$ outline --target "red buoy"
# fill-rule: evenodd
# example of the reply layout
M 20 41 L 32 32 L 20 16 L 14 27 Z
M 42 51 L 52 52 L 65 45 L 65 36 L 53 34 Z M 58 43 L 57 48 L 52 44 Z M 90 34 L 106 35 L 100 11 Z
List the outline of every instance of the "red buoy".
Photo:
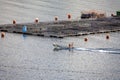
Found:
M 71 14 L 66 15 L 68 16 L 68 19 L 71 19 Z
M 13 24 L 16 24 L 16 20 L 13 20 Z
M 87 42 L 88 40 L 88 38 L 84 38 L 84 41 Z
M 109 39 L 109 35 L 106 35 L 106 39 Z
M 3 32 L 1 32 L 1 38 L 4 38 L 5 37 L 5 33 Z
M 113 17 L 116 15 L 112 14 L 110 15 Z
M 56 15 L 55 20 L 56 21 L 58 21 L 58 17 Z
M 39 19 L 37 17 L 35 20 L 35 23 L 38 23 L 39 21 Z

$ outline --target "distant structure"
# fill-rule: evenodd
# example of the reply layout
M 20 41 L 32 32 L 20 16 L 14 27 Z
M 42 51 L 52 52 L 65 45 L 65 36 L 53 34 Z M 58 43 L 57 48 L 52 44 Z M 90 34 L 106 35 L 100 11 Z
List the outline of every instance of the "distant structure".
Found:
M 106 17 L 106 13 L 101 11 L 94 10 L 90 10 L 88 11 L 82 11 L 81 14 L 81 19 L 85 19 L 94 18 L 105 18 Z

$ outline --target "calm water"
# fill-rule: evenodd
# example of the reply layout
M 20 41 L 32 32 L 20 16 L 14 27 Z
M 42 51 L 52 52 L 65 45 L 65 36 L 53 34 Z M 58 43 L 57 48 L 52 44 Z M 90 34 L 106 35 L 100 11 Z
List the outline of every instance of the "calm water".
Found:
M 24 38 L 22 34 L 18 34 L 6 33 L 5 38 L 0 38 L 0 80 L 120 80 L 120 31 L 115 33 L 90 35 L 86 36 L 74 37 L 68 37 L 63 39 L 51 38 L 47 38 L 35 36 L 25 36 Z M 13 19 L 16 19 L 18 23 L 27 22 L 33 22 L 36 17 L 37 17 L 42 21 L 49 21 L 54 20 L 54 16 L 58 15 L 60 19 L 67 19 L 66 16 L 67 13 L 71 13 L 73 19 L 77 19 L 80 15 L 80 11 L 84 10 L 95 9 L 102 10 L 106 11 L 108 15 L 115 12 L 115 11 L 119 9 L 120 5 L 119 6 L 120 2 L 119 0 L 98 0 L 100 1 L 92 0 L 88 0 L 84 1 L 80 0 L 60 0 L 27 0 L 0 0 L 0 24 L 11 23 Z M 52 45 L 53 43 L 57 43 L 63 45 L 67 45 L 72 42 L 74 42 L 74 46 L 83 49 L 79 49 L 68 51 L 70 50 L 64 50 L 54 51 L 54 47 Z M 88 42 L 84 42 L 84 37 L 88 37 Z M 106 40 L 106 35 L 110 35 L 110 39 Z
M 53 21 L 55 16 L 58 16 L 59 18 L 59 20 L 63 20 L 67 19 L 67 16 L 66 16 L 69 12 L 72 16 L 72 19 L 79 19 L 81 11 L 88 10 L 100 10 L 106 12 L 107 16 L 110 16 L 111 13 L 116 13 L 116 10 L 119 10 L 120 6 L 120 0 L 98 0 L 100 1 L 92 0 L 33 0 L 35 1 L 31 0 L 0 0 L 0 24 L 2 24 L 11 23 L 13 19 L 17 19 L 15 20 L 19 23 L 26 22 L 33 22 L 36 17 L 37 17 L 41 20 L 39 21 Z

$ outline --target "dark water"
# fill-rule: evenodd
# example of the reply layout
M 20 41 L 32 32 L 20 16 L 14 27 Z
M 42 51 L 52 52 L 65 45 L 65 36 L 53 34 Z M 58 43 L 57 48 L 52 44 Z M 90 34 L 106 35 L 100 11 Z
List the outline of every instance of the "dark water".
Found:
M 35 36 L 27 36 L 20 34 L 18 34 L 6 33 L 5 38 L 0 38 L 0 80 L 120 80 L 120 32 L 115 32 L 117 33 L 112 33 L 100 34 L 84 36 L 76 37 L 69 37 L 61 39 L 53 38 L 47 38 Z M 119 9 L 120 5 L 119 7 L 120 1 L 118 0 L 113 0 L 115 1 L 109 0 L 110 1 L 104 0 L 97 1 L 95 0 L 90 0 L 84 1 L 78 0 L 72 1 L 74 0 L 60 0 L 62 1 L 56 0 L 34 0 L 36 1 L 30 0 L 0 0 L 0 23 L 2 24 L 7 23 L 11 23 L 12 20 L 15 19 L 20 23 L 23 22 L 31 22 L 35 20 L 33 19 L 37 17 L 42 21 L 47 21 L 54 20 L 54 16 L 58 15 L 61 19 L 67 19 L 66 16 L 67 13 L 72 13 L 73 17 L 73 19 L 77 19 L 78 18 L 81 10 L 97 9 L 104 10 L 108 12 L 108 15 L 115 12 L 115 11 Z M 72 42 L 74 42 L 74 46 L 78 48 L 71 50 L 64 50 L 54 51 L 54 47 L 52 45 L 53 43 L 57 43 L 61 45 L 67 45 Z M 110 39 L 106 40 L 106 35 L 110 35 Z M 89 41 L 85 42 L 83 39 L 87 37 Z

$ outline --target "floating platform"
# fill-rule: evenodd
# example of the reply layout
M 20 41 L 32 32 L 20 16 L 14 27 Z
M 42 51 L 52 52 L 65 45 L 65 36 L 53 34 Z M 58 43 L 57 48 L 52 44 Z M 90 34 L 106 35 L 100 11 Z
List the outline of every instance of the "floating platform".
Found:
M 62 38 L 72 36 L 80 36 L 94 34 L 106 33 L 120 31 L 120 16 L 118 16 L 114 17 L 101 18 L 95 19 L 83 19 L 76 21 L 77 20 L 61 21 L 55 21 L 47 22 L 43 22 L 25 23 L 17 24 L 14 20 L 14 23 L 12 24 L 6 24 L 0 25 L 0 31 L 2 31 L 12 33 L 17 33 L 31 35 L 47 37 Z

